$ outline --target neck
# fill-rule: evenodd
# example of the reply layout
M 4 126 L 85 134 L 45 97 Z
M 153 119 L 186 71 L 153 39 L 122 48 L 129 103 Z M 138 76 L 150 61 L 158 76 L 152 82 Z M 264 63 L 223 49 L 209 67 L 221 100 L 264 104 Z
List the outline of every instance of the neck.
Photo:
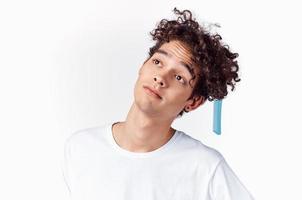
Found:
M 149 117 L 144 113 L 133 103 L 127 116 L 126 121 L 116 124 L 116 129 L 113 128 L 115 139 L 119 145 L 123 148 L 133 152 L 148 152 L 157 149 L 162 146 L 170 140 L 176 130 L 171 127 L 173 120 L 165 120 L 158 117 Z

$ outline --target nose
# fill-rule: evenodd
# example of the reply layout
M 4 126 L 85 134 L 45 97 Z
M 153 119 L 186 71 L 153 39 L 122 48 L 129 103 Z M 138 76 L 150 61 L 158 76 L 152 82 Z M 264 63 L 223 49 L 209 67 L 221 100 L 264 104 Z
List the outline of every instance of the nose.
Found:
M 154 76 L 153 80 L 162 87 L 166 86 L 166 84 L 163 79 L 162 77 L 158 76 Z

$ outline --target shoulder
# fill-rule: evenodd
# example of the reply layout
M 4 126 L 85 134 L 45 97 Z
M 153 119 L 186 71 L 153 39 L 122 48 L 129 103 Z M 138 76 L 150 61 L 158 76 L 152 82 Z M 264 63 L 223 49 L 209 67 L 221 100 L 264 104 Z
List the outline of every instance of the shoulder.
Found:
M 224 158 L 222 154 L 216 149 L 212 147 L 206 145 L 202 142 L 200 140 L 196 139 L 189 135 L 181 131 L 179 131 L 180 135 L 179 146 L 181 151 L 186 152 L 187 156 L 191 157 L 192 158 L 200 164 L 207 167 L 211 168 L 215 168 L 219 163 L 220 161 L 224 160 Z
M 100 143 L 104 143 L 106 140 L 106 132 L 107 134 L 110 127 L 110 123 L 106 123 L 101 125 L 78 130 L 73 132 L 65 141 L 65 148 L 67 151 L 74 152 L 80 152 L 84 150 L 87 150 L 94 147 L 99 146 Z

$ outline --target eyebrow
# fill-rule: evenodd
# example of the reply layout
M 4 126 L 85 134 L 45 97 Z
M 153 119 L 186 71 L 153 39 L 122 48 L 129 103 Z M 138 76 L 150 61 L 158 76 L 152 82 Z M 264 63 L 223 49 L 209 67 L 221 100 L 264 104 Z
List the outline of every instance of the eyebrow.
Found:
M 181 66 L 185 67 L 193 78 L 194 74 L 194 73 L 193 70 L 194 72 L 192 65 L 186 63 L 182 61 L 180 61 Z M 155 53 L 157 53 L 170 57 L 171 57 L 173 56 L 164 50 L 160 49 L 156 50 Z

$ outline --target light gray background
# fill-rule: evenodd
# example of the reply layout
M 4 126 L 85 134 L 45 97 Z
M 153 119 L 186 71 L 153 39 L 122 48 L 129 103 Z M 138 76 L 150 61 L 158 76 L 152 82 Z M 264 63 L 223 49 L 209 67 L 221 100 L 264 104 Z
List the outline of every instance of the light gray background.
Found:
M 94 0 L 78 1 L 59 0 L 51 1 L 22 1 L 1 1 L 0 6 L 0 193 L 0 199 L 24 199 L 41 200 L 68 199 L 67 189 L 62 179 L 60 164 L 63 152 L 63 143 L 68 136 L 76 130 L 99 125 L 115 120 L 124 120 L 133 100 L 133 90 L 139 68 L 147 57 L 148 50 L 153 44 L 149 33 L 163 17 L 170 19 L 175 16 L 172 11 L 175 6 L 179 9 L 190 9 L 200 23 L 219 23 L 222 27 L 211 30 L 221 34 L 225 43 L 229 44 L 232 50 L 239 53 L 240 75 L 242 80 L 223 102 L 222 113 L 222 136 L 216 136 L 212 131 L 212 102 L 208 102 L 197 110 L 175 121 L 174 127 L 181 129 L 206 144 L 219 150 L 244 184 L 257 199 L 301 199 L 301 129 L 301 105 L 301 24 L 298 20 L 301 16 L 298 1 L 164 1 L 98 1 Z

